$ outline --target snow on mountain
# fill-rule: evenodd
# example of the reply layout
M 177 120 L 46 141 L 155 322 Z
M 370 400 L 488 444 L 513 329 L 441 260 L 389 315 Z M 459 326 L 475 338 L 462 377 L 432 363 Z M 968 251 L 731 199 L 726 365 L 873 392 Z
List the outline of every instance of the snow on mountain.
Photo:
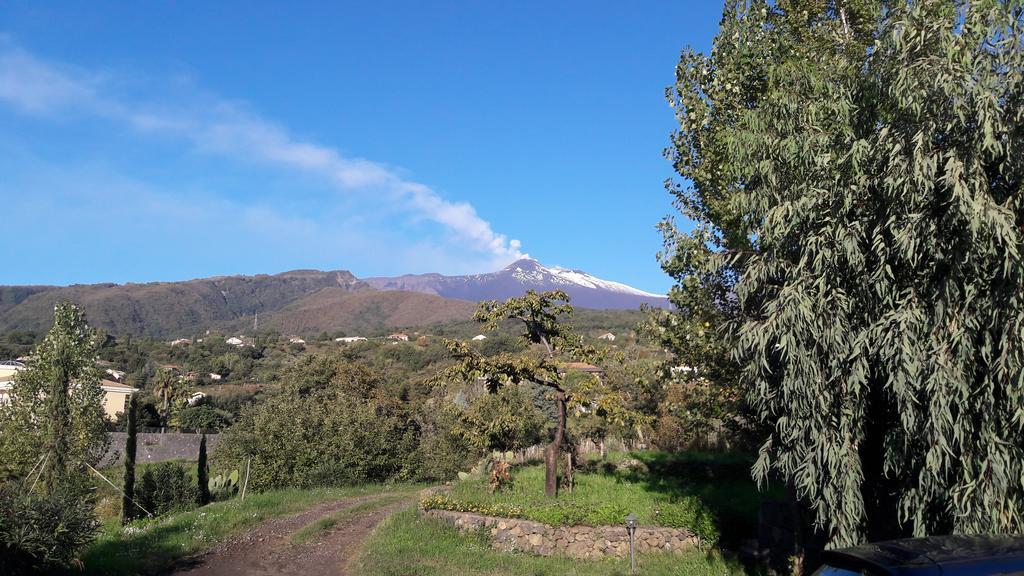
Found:
M 538 291 L 563 290 L 569 295 L 573 304 L 580 307 L 602 309 L 632 309 L 644 304 L 661 307 L 668 307 L 666 296 L 646 292 L 621 283 L 599 278 L 583 271 L 557 267 L 547 267 L 532 259 L 526 258 L 513 263 L 502 270 L 491 273 L 461 276 L 445 276 L 438 274 L 408 275 L 388 278 L 371 278 L 364 280 L 379 290 L 401 290 L 436 294 L 444 297 L 478 301 L 483 300 L 498 300 L 521 295 L 531 288 Z

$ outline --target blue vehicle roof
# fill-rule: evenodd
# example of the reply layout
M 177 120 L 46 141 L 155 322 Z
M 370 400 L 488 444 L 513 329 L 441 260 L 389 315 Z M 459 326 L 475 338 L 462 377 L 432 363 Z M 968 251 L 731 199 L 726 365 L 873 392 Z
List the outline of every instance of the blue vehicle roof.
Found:
M 825 563 L 832 566 L 871 573 L 911 576 L 939 575 L 946 576 L 972 576 L 976 575 L 1024 573 L 1024 536 L 934 536 L 932 537 L 887 541 L 843 549 L 824 551 L 822 558 Z

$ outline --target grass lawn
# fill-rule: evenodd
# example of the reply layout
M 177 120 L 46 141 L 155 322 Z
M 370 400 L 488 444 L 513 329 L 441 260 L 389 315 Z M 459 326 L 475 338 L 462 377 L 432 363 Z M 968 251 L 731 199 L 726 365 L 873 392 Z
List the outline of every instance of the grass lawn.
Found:
M 754 455 L 734 452 L 728 453 L 694 452 L 670 454 L 662 452 L 636 452 L 631 455 L 645 463 L 649 471 L 643 474 L 632 472 L 623 475 L 623 480 L 641 483 L 645 491 L 671 498 L 683 496 L 693 496 L 698 498 L 710 509 L 716 520 L 721 537 L 720 544 L 729 548 L 738 547 L 745 539 L 757 537 L 758 510 L 762 501 L 785 499 L 785 492 L 783 484 L 773 482 L 759 490 L 751 475 L 751 468 L 755 459 Z
M 748 455 L 691 453 L 678 455 L 642 452 L 627 455 L 615 454 L 604 461 L 590 460 L 575 474 L 576 486 L 572 493 L 562 491 L 554 501 L 544 495 L 544 471 L 541 465 L 519 467 L 514 471 L 512 486 L 491 495 L 485 477 L 475 477 L 456 483 L 449 495 L 439 495 L 426 501 L 426 507 L 476 512 L 491 515 L 526 518 L 552 525 L 621 525 L 629 513 L 637 514 L 640 524 L 687 528 L 709 543 L 717 542 L 720 537 L 728 545 L 734 545 L 755 534 L 758 508 L 761 499 L 773 496 L 776 492 L 759 493 L 749 474 L 751 459 Z
M 438 520 L 421 516 L 414 510 L 407 510 L 393 516 L 379 527 L 365 544 L 361 555 L 354 564 L 354 572 L 366 576 L 447 576 L 455 573 L 461 576 L 608 576 L 629 574 L 628 559 L 579 560 L 563 557 L 542 557 L 519 553 L 505 553 L 491 550 L 488 534 L 461 534 L 454 528 Z M 744 574 L 740 564 L 725 560 L 715 552 L 694 551 L 685 555 L 649 554 L 638 556 L 638 574 L 644 576 L 720 575 Z
M 237 498 L 212 504 L 194 510 L 156 518 L 136 520 L 123 529 L 116 517 L 105 520 L 100 534 L 82 555 L 85 574 L 120 575 L 162 572 L 175 561 L 198 553 L 232 536 L 242 532 L 270 518 L 299 512 L 321 502 L 345 497 L 393 492 L 409 493 L 420 487 L 408 485 L 368 485 L 364 486 L 311 489 L 290 489 L 247 495 L 244 502 Z

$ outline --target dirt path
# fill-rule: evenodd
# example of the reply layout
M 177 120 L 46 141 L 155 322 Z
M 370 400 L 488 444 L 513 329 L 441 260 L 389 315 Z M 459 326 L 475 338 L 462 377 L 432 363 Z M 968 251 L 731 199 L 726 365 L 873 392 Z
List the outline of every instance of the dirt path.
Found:
M 416 499 L 414 493 L 401 500 L 388 502 L 385 506 L 357 513 L 343 520 L 329 531 L 306 543 L 296 544 L 291 542 L 291 535 L 309 524 L 338 512 L 377 500 L 390 498 L 388 494 L 347 499 L 321 504 L 302 513 L 265 522 L 251 531 L 211 550 L 189 561 L 173 573 L 177 576 L 217 576 L 240 575 L 266 576 L 301 575 L 349 575 L 348 565 L 374 527 L 400 508 L 407 506 Z

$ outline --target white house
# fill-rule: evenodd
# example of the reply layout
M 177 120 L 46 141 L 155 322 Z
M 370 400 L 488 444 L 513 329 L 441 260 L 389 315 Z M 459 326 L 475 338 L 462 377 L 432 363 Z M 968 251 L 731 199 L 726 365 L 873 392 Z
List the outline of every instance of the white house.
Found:
M 609 341 L 613 341 L 617 338 L 616 337 L 613 333 L 608 332 L 603 334 L 598 337 L 598 339 Z
M 114 419 L 118 414 L 127 410 L 129 401 L 132 395 L 138 392 L 138 389 L 111 380 L 100 380 L 100 387 L 104 394 L 102 409 L 109 418 Z M 9 403 L 13 385 L 14 375 L 0 375 L 0 406 Z
M 688 373 L 694 371 L 692 367 L 681 365 L 679 366 L 675 366 L 670 368 L 670 374 L 673 376 L 683 373 Z
M 7 404 L 10 400 L 10 396 L 13 383 L 13 375 L 0 375 L 0 406 Z
M 210 380 L 215 381 L 219 381 L 223 378 L 220 374 L 214 373 L 210 373 L 207 375 Z
M 356 336 L 357 337 L 344 337 L 336 338 L 334 342 L 347 343 L 351 343 L 368 340 L 364 337 L 360 337 Z
M 487 339 L 487 336 L 482 334 L 478 334 L 471 339 L 474 341 L 481 341 Z
M 198 404 L 208 396 L 205 393 L 197 391 L 192 394 L 187 401 L 188 406 L 194 406 Z
M 402 341 L 406 342 L 409 341 L 409 335 L 402 333 L 395 333 L 386 337 L 389 339 L 398 341 Z
M 295 336 L 289 338 L 289 342 L 293 344 L 306 344 L 305 340 Z
M 181 338 L 169 342 L 170 346 L 178 346 L 187 345 L 191 344 L 191 340 L 187 338 Z
M 245 346 L 246 342 L 242 339 L 238 337 L 232 337 L 225 340 L 226 344 L 233 345 L 239 347 Z
M 23 363 L 19 361 L 0 361 L 0 380 L 8 376 L 12 377 L 16 372 L 24 367 Z

